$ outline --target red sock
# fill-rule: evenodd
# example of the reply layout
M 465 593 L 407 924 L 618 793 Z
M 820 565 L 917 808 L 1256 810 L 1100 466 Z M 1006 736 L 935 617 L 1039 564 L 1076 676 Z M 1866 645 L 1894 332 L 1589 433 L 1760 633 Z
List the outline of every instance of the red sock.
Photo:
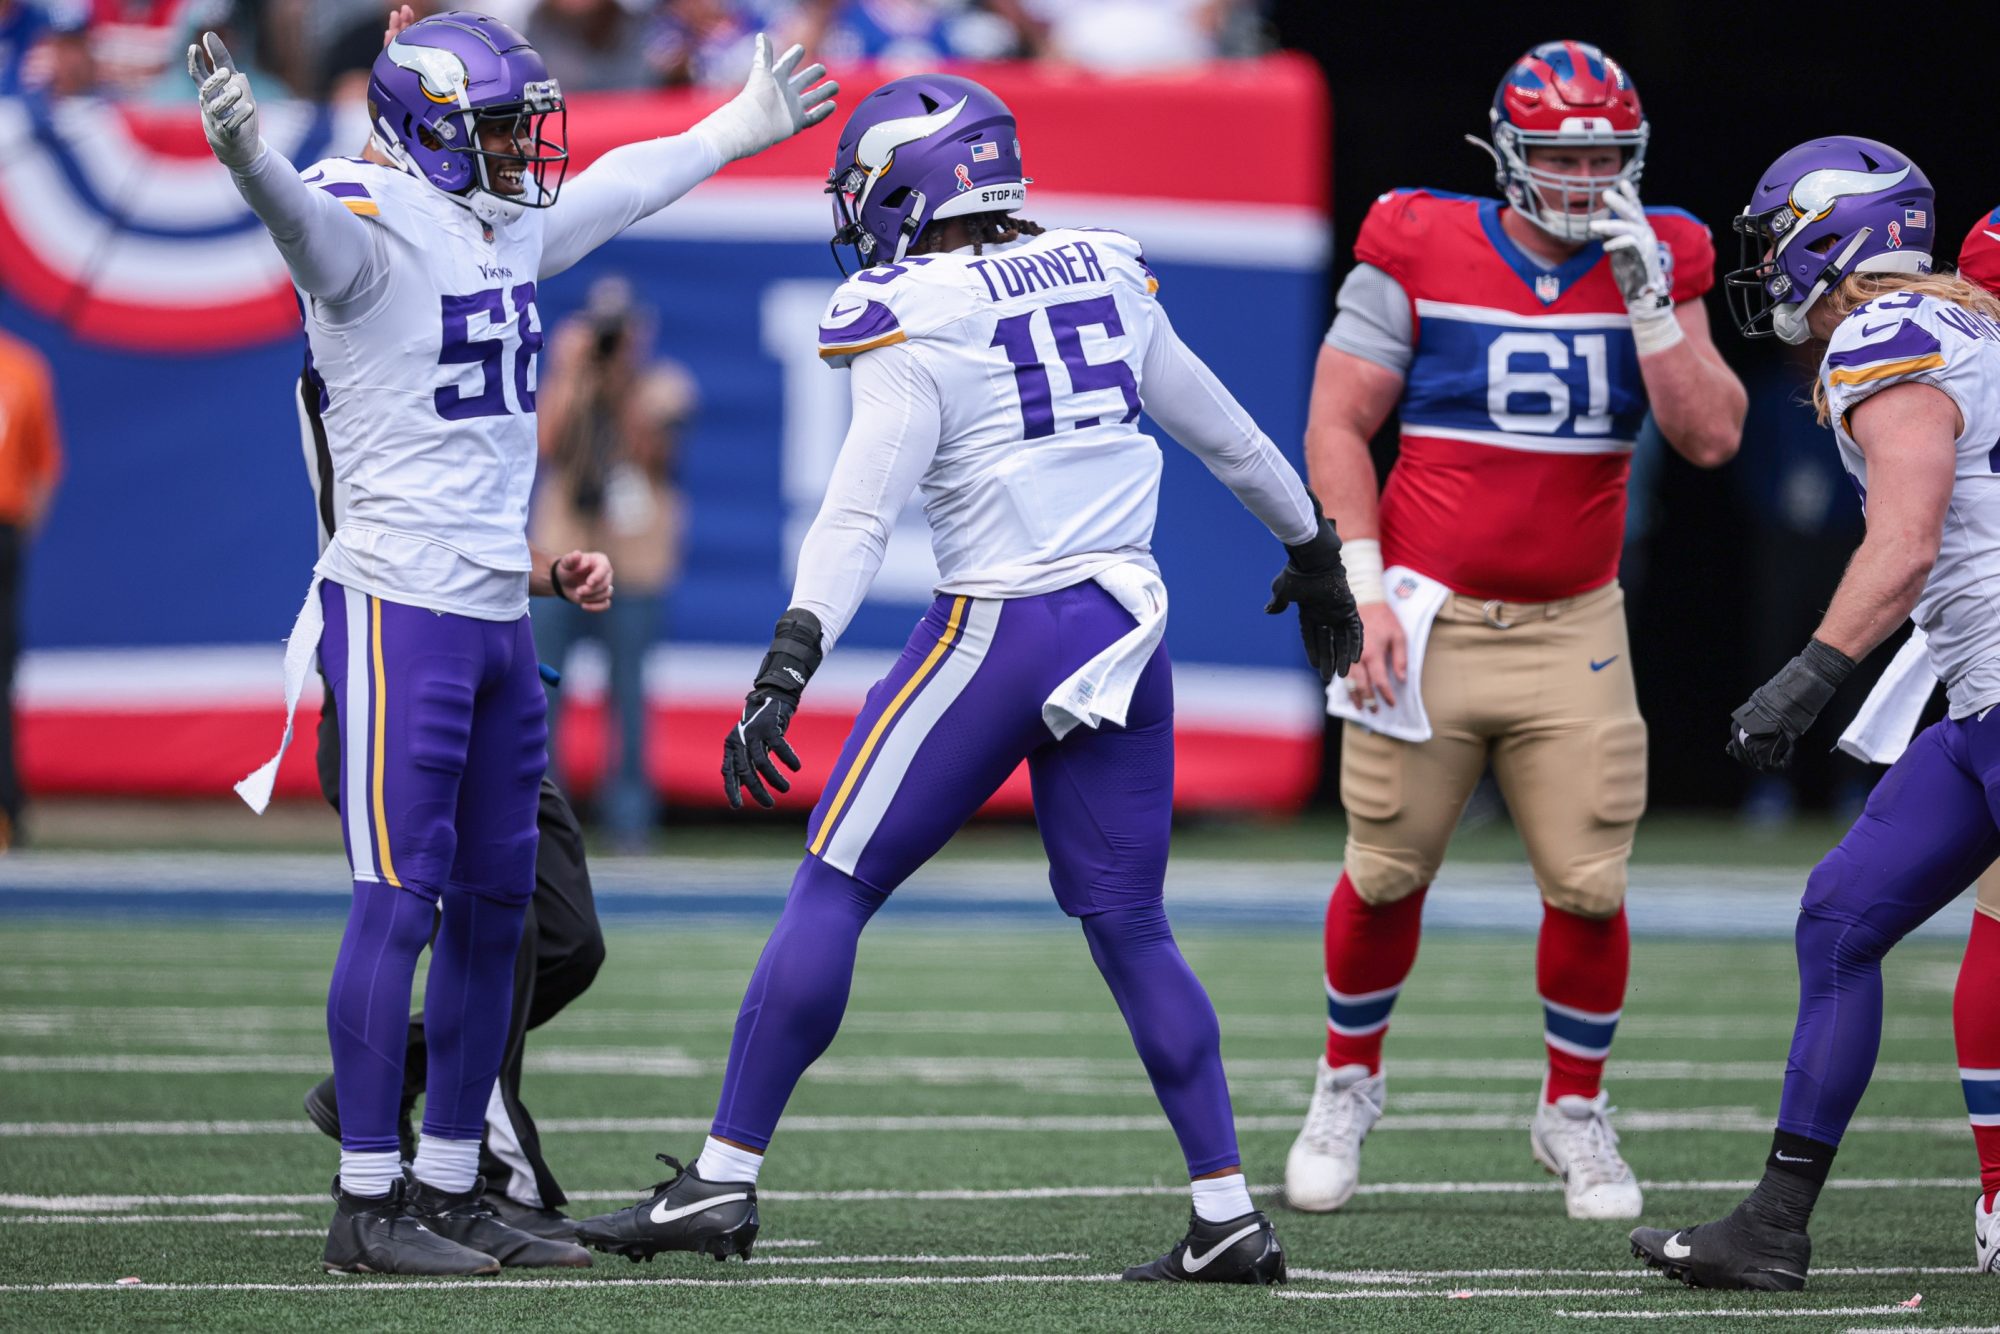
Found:
M 1371 1073 L 1380 1072 L 1381 1048 L 1395 1000 L 1416 959 L 1420 939 L 1422 906 L 1428 886 L 1394 903 L 1372 907 L 1361 900 L 1348 875 L 1343 873 L 1330 899 L 1324 928 L 1325 984 L 1328 1002 L 1327 1062 L 1333 1068 L 1362 1063 Z
M 1954 995 L 1954 1029 L 1961 1080 L 1980 1166 L 1981 1185 L 1989 1210 L 2000 1191 L 2000 920 L 1975 911 L 1973 925 Z
M 1624 909 L 1607 919 L 1587 918 L 1546 905 L 1537 951 L 1537 982 L 1544 1009 L 1549 1072 L 1544 1097 L 1549 1103 L 1569 1093 L 1592 1099 L 1600 1090 L 1603 1070 L 1622 1009 L 1629 969 L 1629 936 Z

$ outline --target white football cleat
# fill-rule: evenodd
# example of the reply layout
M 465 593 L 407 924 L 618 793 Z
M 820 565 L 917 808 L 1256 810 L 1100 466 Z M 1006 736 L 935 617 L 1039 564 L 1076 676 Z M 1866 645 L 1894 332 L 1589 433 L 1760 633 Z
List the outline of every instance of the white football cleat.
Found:
M 1608 1120 L 1607 1095 L 1601 1091 L 1594 1099 L 1569 1094 L 1539 1106 L 1531 1126 L 1531 1142 L 1535 1159 L 1564 1182 L 1567 1213 L 1572 1219 L 1591 1220 L 1632 1219 L 1641 1216 L 1642 1195 L 1637 1179 L 1617 1150 L 1618 1139 Z
M 1978 1273 L 2000 1274 L 2000 1212 L 1987 1207 L 1986 1195 L 1983 1193 L 1975 1199 L 1974 1214 L 1974 1226 L 1977 1263 L 1976 1268 Z
M 1385 1099 L 1385 1076 L 1379 1073 L 1370 1076 L 1365 1065 L 1353 1064 L 1333 1070 L 1322 1056 L 1318 1062 L 1315 1087 L 1305 1124 L 1287 1156 L 1284 1196 L 1292 1208 L 1308 1212 L 1330 1212 L 1343 1207 L 1357 1187 L 1361 1143 L 1382 1115 Z

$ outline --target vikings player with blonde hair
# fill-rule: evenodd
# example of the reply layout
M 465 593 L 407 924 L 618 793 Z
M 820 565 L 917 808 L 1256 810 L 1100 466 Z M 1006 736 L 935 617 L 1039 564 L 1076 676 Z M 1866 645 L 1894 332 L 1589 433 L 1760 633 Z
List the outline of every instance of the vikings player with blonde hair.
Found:
M 1840 135 L 1799 145 L 1772 164 L 1737 223 L 1744 263 L 1724 280 L 1742 333 L 1825 347 L 1813 394 L 1866 511 L 1867 529 L 1817 629 L 1799 654 L 1732 714 L 1726 750 L 1747 767 L 1771 773 L 1789 764 L 1797 744 L 1859 661 L 1910 617 L 1925 634 L 1930 666 L 1946 688 L 1948 716 L 1915 737 L 1873 791 L 1860 818 L 1809 875 L 1796 931 L 1801 998 L 1772 1147 L 1757 1187 L 1729 1216 L 1685 1229 L 1638 1228 L 1630 1234 L 1634 1255 L 1693 1286 L 1785 1291 L 1805 1287 L 1812 1251 L 1806 1225 L 1876 1061 L 1883 1023 L 1881 959 L 1901 938 L 1954 900 L 2000 853 L 2000 611 L 1991 597 L 2000 557 L 2000 302 L 1977 285 L 1933 270 L 1935 203 L 1929 180 L 1910 158 L 1879 141 Z M 2000 1125 L 2000 1022 L 1966 1013 L 1969 993 L 1962 978 L 1957 1029 L 1962 1082 L 1975 1127 Z M 2000 973 L 1999 903 L 1984 883 L 1965 970 L 1990 977 Z M 1982 1272 L 2000 1272 L 1999 1169 L 1974 1201 L 1975 1256 Z

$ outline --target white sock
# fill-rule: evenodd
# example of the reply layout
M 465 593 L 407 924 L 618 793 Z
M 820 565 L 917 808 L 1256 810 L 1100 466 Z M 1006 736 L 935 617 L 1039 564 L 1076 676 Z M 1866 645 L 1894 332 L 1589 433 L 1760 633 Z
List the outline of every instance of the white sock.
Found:
M 342 1149 L 340 1159 L 339 1181 L 341 1189 L 349 1195 L 380 1199 L 388 1194 L 402 1175 L 401 1155 L 396 1151 L 370 1152 L 349 1151 Z
M 741 1182 L 756 1183 L 763 1159 L 762 1154 L 728 1144 L 711 1136 L 706 1138 L 702 1151 L 694 1166 L 695 1173 L 704 1180 L 712 1182 Z
M 420 1138 L 413 1169 L 416 1178 L 431 1187 L 449 1194 L 462 1194 L 472 1189 L 477 1179 L 480 1154 L 480 1139 L 450 1140 L 423 1134 Z
M 1203 1221 L 1222 1222 L 1241 1217 L 1254 1210 L 1246 1179 L 1240 1172 L 1226 1176 L 1194 1180 L 1190 1182 L 1194 1211 Z

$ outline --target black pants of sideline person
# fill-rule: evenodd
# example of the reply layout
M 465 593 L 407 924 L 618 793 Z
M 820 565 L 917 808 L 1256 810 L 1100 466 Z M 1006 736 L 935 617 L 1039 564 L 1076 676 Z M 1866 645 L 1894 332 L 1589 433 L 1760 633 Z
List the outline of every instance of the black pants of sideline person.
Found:
M 496 1088 L 504 1115 L 490 1115 L 480 1157 L 488 1188 L 530 1207 L 558 1209 L 567 1199 L 544 1159 L 537 1128 L 520 1095 L 526 1033 L 547 1022 L 588 989 L 606 958 L 586 861 L 581 830 L 572 808 L 553 780 L 545 776 L 541 784 L 536 884 L 526 914 L 523 940 L 516 959 L 511 1029 Z M 337 811 L 341 789 L 339 727 L 333 693 L 327 690 L 319 724 L 317 758 L 322 792 Z M 423 1092 L 427 1063 L 422 1015 L 411 1018 L 405 1062 L 405 1099 Z

